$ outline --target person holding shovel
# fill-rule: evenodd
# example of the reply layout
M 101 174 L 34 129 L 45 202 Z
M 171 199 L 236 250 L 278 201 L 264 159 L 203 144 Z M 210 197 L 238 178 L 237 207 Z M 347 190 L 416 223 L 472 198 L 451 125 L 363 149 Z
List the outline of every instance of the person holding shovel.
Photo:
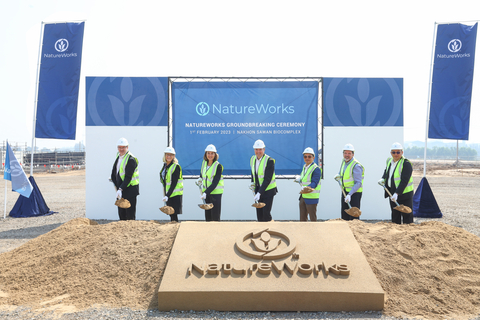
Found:
M 251 174 L 251 179 L 255 195 L 254 196 L 254 201 L 263 203 L 266 205 L 262 207 L 256 207 L 257 221 L 267 222 L 272 220 L 271 211 L 273 203 L 273 199 L 277 192 L 275 176 L 275 160 L 267 155 L 265 153 L 265 143 L 261 140 L 256 140 L 253 146 L 255 154 L 250 159 Z
M 363 188 L 364 172 L 364 168 L 359 161 L 354 158 L 354 154 L 355 150 L 353 144 L 346 144 L 343 149 L 343 158 L 339 173 L 333 178 L 339 183 L 343 189 L 341 201 L 341 218 L 344 220 L 348 220 L 359 219 L 359 217 L 354 217 L 346 213 L 345 210 L 349 210 L 348 203 L 352 208 L 356 208 L 360 209 L 360 206 Z
M 218 161 L 219 156 L 215 147 L 212 143 L 206 147 L 200 172 L 200 177 L 197 182 L 200 186 L 201 183 L 203 194 L 199 197 L 207 203 L 213 204 L 213 208 L 205 211 L 205 221 L 220 221 L 221 209 L 221 202 L 223 191 L 224 193 L 223 167 Z
M 294 182 L 301 184 L 302 188 L 299 200 L 300 221 L 308 221 L 308 216 L 310 216 L 310 221 L 317 221 L 317 205 L 319 201 L 320 192 L 321 186 L 320 182 L 321 174 L 321 168 L 314 162 L 315 154 L 312 148 L 308 147 L 303 152 L 303 156 L 305 164 L 303 168 L 300 176 L 296 176 Z
M 136 207 L 137 197 L 139 194 L 139 181 L 138 160 L 128 149 L 129 144 L 126 138 L 120 138 L 117 143 L 117 148 L 118 152 L 111 173 L 111 179 L 117 189 L 116 198 L 119 199 L 123 198 L 130 202 L 130 208 L 124 208 L 118 207 L 119 220 L 136 220 Z
M 174 209 L 174 213 L 170 215 L 170 220 L 178 222 L 178 215 L 182 214 L 183 182 L 182 169 L 176 158 L 176 153 L 173 147 L 167 147 L 164 151 L 164 155 L 163 160 L 164 164 L 160 172 L 160 181 L 163 186 L 164 196 L 161 200 Z
M 400 211 L 394 208 L 403 205 L 411 209 L 413 206 L 413 176 L 412 178 L 413 169 L 410 161 L 403 156 L 403 148 L 401 144 L 397 142 L 394 142 L 391 148 L 391 157 L 386 160 L 386 168 L 382 177 L 378 182 L 381 185 L 385 187 L 385 198 L 389 197 L 387 190 L 389 191 L 392 196 L 390 197 L 391 217 L 393 223 L 401 224 L 403 219 L 403 224 L 408 224 L 413 223 L 413 214 Z

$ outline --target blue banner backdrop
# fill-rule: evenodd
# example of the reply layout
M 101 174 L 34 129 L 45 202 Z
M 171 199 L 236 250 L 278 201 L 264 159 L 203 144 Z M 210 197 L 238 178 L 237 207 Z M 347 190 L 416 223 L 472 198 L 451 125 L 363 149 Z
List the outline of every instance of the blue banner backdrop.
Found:
M 403 126 L 403 79 L 399 78 L 323 78 L 323 105 L 324 115 L 323 122 L 324 126 Z
M 86 126 L 168 126 L 168 78 L 164 77 L 86 77 Z
M 435 139 L 445 139 L 468 140 L 469 134 L 470 110 L 474 68 L 475 48 L 477 29 L 477 24 L 470 26 L 459 24 L 444 24 L 438 25 L 433 69 L 428 137 Z
M 319 82 L 315 81 L 288 81 L 284 82 L 172 82 L 173 119 L 173 145 L 185 175 L 198 175 L 206 146 L 214 143 L 220 157 L 219 161 L 224 167 L 224 175 L 247 175 L 251 173 L 249 165 L 250 158 L 254 154 L 253 145 L 255 140 L 262 139 L 267 147 L 265 153 L 276 160 L 275 171 L 277 175 L 299 174 L 303 164 L 302 151 L 308 146 L 318 151 L 317 115 Z
M 75 139 L 78 96 L 80 78 L 80 74 L 84 27 L 84 22 L 78 23 L 67 23 L 45 24 L 41 57 L 41 62 L 38 89 L 38 97 L 35 134 L 35 138 Z

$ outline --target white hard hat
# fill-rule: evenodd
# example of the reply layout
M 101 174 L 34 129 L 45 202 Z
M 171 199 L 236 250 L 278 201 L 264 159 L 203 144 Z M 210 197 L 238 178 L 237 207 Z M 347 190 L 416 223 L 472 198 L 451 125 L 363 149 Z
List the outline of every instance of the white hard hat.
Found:
M 308 147 L 303 151 L 303 154 L 311 154 L 315 156 L 314 150 L 312 148 Z
M 253 146 L 254 150 L 255 149 L 265 148 L 265 145 L 263 141 L 261 140 L 256 140 Z
M 128 142 L 127 139 L 126 139 L 122 137 L 122 138 L 119 139 L 117 143 L 117 146 L 128 146 Z
M 350 151 L 354 152 L 355 150 L 353 145 L 351 144 L 346 144 L 343 149 L 343 151 Z
M 403 148 L 401 144 L 397 142 L 396 142 L 392 144 L 391 150 L 403 150 Z
M 212 144 L 211 144 L 207 146 L 205 150 L 205 152 L 209 151 L 210 152 L 215 152 L 215 153 L 217 152 L 216 147 Z
M 164 151 L 164 153 L 170 153 L 175 155 L 176 153 L 174 148 L 172 147 L 167 147 Z

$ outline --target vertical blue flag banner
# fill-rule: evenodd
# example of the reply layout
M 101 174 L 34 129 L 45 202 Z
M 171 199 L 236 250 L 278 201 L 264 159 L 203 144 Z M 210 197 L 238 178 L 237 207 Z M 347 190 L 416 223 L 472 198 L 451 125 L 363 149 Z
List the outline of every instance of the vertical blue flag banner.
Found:
M 469 134 L 470 113 L 472 89 L 474 70 L 475 49 L 477 29 L 477 24 L 470 26 L 459 24 L 444 24 L 438 25 L 435 50 L 432 82 L 428 137 L 435 139 L 445 139 L 468 140 Z
M 266 146 L 265 153 L 276 160 L 275 171 L 277 175 L 286 175 L 297 174 L 304 164 L 302 154 L 306 146 L 318 151 L 318 97 L 319 81 L 249 82 L 172 82 L 172 99 L 173 145 L 176 150 L 176 155 L 182 166 L 184 175 L 199 175 L 206 145 L 215 144 L 226 175 L 250 175 L 250 159 L 254 154 L 253 144 L 258 139 L 262 139 Z
M 84 22 L 77 23 L 67 23 L 45 24 L 44 29 L 38 90 L 38 95 L 35 136 L 37 138 L 69 139 L 74 141 L 76 132 L 76 124 L 81 62 L 84 28 Z
M 11 181 L 12 185 L 12 191 L 15 191 L 19 193 L 24 197 L 29 198 L 33 188 L 31 184 L 17 159 L 16 158 L 10 146 L 7 141 L 7 147 L 5 165 L 4 179 Z

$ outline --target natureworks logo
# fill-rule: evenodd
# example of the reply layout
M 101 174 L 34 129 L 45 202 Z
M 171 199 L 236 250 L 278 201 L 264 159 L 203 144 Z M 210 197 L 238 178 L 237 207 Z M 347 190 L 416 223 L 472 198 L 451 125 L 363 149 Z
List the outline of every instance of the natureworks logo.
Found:
M 458 39 L 454 39 L 450 41 L 447 46 L 449 51 L 453 53 L 459 52 L 462 46 L 462 42 Z
M 219 114 L 291 114 L 295 113 L 295 107 L 292 105 L 286 105 L 282 103 L 278 105 L 264 104 L 263 103 L 257 104 L 256 103 L 252 105 L 232 105 L 212 104 L 212 113 L 214 114 L 218 113 Z M 210 111 L 210 106 L 205 102 L 199 102 L 196 107 L 196 111 L 198 115 L 203 116 L 207 115 Z
M 58 39 L 55 43 L 54 48 L 55 46 L 56 51 L 61 52 L 63 52 L 67 50 L 69 45 L 69 43 L 67 39 Z
M 205 116 L 209 113 L 210 109 L 209 105 L 205 102 L 201 102 L 197 104 L 196 109 L 197 114 L 199 114 L 201 116 Z

